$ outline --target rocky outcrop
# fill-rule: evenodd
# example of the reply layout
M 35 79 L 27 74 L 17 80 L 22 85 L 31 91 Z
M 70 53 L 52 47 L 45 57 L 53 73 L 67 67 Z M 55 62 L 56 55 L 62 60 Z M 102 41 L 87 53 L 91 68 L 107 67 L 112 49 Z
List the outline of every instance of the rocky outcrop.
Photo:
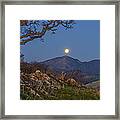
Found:
M 35 80 L 50 80 L 50 77 L 46 74 L 39 71 L 41 70 L 36 70 L 36 72 L 35 73 L 31 73 L 30 75 L 30 79 Z
M 74 99 L 90 99 L 92 98 L 85 95 L 92 95 L 92 97 L 93 97 L 92 93 L 94 92 L 95 94 L 95 97 L 93 98 L 92 99 L 99 99 L 99 95 L 98 93 L 96 98 L 96 90 L 95 92 L 88 88 L 85 86 L 86 87 L 81 87 L 81 86 L 76 80 L 72 78 L 66 79 L 64 79 L 64 74 L 62 74 L 62 79 L 56 79 L 56 77 L 52 76 L 51 78 L 51 76 L 41 72 L 40 70 L 37 70 L 33 73 L 28 74 L 26 73 L 21 73 L 20 76 L 21 80 L 20 81 L 20 94 L 22 100 L 52 100 L 58 100 L 60 99 L 64 100 L 69 99 L 67 100 Z M 87 90 L 88 89 L 89 94 L 88 93 L 86 94 Z M 79 95 L 81 94 L 82 96 Z M 82 90 L 82 94 L 81 92 Z
M 38 70 L 34 73 L 29 74 L 25 74 L 21 73 L 21 82 L 20 80 L 21 87 L 20 85 L 21 89 L 21 93 L 26 94 L 32 94 L 32 96 L 36 96 L 40 99 L 41 97 L 41 99 L 45 99 L 46 97 L 50 97 L 49 98 L 54 96 L 54 97 L 56 96 L 56 92 L 54 91 L 61 89 L 63 89 L 65 84 L 67 84 L 61 80 L 57 80 L 49 77 L 47 74 L 43 73 Z M 32 97 L 35 98 L 37 97 Z
M 69 85 L 81 87 L 79 86 L 81 85 L 77 83 L 79 82 L 75 82 L 77 81 L 71 78 L 67 79 L 66 81 Z

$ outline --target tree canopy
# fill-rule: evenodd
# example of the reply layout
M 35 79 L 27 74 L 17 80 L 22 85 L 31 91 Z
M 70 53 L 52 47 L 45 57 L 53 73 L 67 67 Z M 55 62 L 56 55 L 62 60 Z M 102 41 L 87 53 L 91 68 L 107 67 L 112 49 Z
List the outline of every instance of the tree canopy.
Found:
M 69 29 L 73 28 L 73 24 L 76 23 L 72 20 L 20 20 L 20 45 L 25 45 L 27 43 L 36 39 L 38 39 L 42 40 L 44 35 L 48 32 L 52 32 L 52 34 L 55 34 L 59 26 L 66 28 L 64 29 Z

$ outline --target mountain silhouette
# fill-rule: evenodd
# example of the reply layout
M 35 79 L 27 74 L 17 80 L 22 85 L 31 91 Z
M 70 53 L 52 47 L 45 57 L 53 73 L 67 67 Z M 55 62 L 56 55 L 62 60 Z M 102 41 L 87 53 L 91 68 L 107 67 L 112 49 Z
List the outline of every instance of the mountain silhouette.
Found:
M 43 62 L 40 62 L 43 64 L 47 66 L 49 67 L 47 68 L 49 68 L 56 71 L 61 71 L 59 72 L 64 71 L 64 72 L 73 71 L 77 71 L 75 70 L 79 71 L 78 70 L 82 72 L 83 73 L 85 73 L 91 75 L 95 75 L 99 74 L 100 70 L 100 60 L 94 60 L 86 62 L 82 62 L 77 59 L 75 59 L 69 56 L 61 56 L 63 57 L 58 57 L 48 60 L 47 60 Z

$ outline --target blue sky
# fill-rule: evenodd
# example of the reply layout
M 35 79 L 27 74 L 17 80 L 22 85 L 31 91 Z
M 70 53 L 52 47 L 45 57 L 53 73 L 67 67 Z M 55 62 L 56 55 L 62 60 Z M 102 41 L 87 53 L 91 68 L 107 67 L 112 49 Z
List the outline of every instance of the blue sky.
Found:
M 68 55 L 81 61 L 88 61 L 96 59 L 100 59 L 100 21 L 98 20 L 77 20 L 73 26 L 75 28 L 67 30 L 66 30 L 62 27 L 63 28 L 59 27 L 59 28 L 56 32 L 56 34 L 51 34 L 49 31 L 44 37 L 44 42 L 43 42 L 38 39 L 21 46 L 21 53 L 25 55 L 25 60 L 29 62 L 36 61 L 44 61 L 52 58 L 59 57 L 64 55 L 64 49 L 66 48 L 70 49 L 70 53 Z

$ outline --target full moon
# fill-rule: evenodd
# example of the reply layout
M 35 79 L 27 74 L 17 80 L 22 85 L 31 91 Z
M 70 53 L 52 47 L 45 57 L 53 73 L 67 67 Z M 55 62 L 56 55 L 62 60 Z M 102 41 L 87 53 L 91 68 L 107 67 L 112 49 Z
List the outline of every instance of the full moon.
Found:
M 69 49 L 67 47 L 64 51 L 66 54 L 69 53 Z

